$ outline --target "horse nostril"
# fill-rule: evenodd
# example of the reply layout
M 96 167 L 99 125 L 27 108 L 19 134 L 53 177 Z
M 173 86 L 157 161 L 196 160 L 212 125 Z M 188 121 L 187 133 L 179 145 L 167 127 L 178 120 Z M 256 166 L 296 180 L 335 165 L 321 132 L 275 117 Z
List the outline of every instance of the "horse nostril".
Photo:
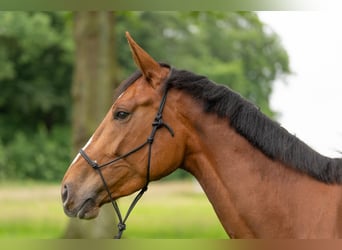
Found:
M 68 186 L 65 184 L 63 187 L 61 197 L 62 195 L 62 201 L 63 203 L 67 200 L 68 196 Z

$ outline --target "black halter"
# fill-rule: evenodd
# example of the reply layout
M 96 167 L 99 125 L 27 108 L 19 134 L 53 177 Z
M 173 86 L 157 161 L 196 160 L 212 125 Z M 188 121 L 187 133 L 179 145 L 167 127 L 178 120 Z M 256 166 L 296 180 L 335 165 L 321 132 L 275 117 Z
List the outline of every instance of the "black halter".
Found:
M 165 123 L 162 118 L 162 115 L 166 100 L 168 88 L 166 87 L 160 104 L 159 109 L 153 122 L 152 123 L 152 130 L 150 135 L 144 143 L 125 154 L 119 156 L 112 160 L 108 162 L 103 164 L 99 164 L 88 156 L 82 148 L 79 152 L 80 154 L 87 162 L 99 175 L 107 192 L 114 209 L 117 215 L 119 221 L 118 225 L 118 234 L 113 238 L 120 239 L 123 232 L 126 228 L 126 222 L 128 217 L 139 200 L 148 188 L 148 185 L 150 181 L 150 176 L 151 156 L 152 146 L 154 139 L 156 133 L 159 128 L 165 127 L 170 133 L 173 138 L 174 136 L 174 132 L 170 126 Z M 147 167 L 146 182 L 144 186 L 137 195 L 132 202 L 124 218 L 122 216 L 119 208 L 116 201 L 113 199 L 109 188 L 101 171 L 101 168 L 112 164 L 118 161 L 127 157 L 132 154 L 137 152 L 143 148 L 148 145 L 148 158 Z M 170 69 L 170 76 L 172 72 L 172 69 Z

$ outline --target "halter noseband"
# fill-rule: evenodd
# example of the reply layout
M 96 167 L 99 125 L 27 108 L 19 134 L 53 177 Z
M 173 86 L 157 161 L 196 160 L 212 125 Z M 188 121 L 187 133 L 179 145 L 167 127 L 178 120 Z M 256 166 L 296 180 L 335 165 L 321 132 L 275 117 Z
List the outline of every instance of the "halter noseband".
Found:
M 174 132 L 171 127 L 164 122 L 162 118 L 162 115 L 166 100 L 168 89 L 166 86 L 158 111 L 152 124 L 152 130 L 150 135 L 145 142 L 135 148 L 127 153 L 117 157 L 109 162 L 102 164 L 98 164 L 96 160 L 92 160 L 86 153 L 82 148 L 79 152 L 80 154 L 86 161 L 99 175 L 107 192 L 114 209 L 117 215 L 119 221 L 118 225 L 118 234 L 113 238 L 120 239 L 123 232 L 126 228 L 126 222 L 130 214 L 137 203 L 143 195 L 148 188 L 148 185 L 150 181 L 150 174 L 151 158 L 152 146 L 154 139 L 156 133 L 159 128 L 165 127 L 170 133 L 173 138 L 174 136 Z M 101 168 L 110 165 L 135 153 L 142 149 L 148 145 L 148 158 L 147 167 L 146 182 L 144 186 L 137 195 L 132 202 L 124 218 L 122 216 L 116 200 L 114 200 L 112 196 L 109 188 L 101 171 Z M 169 75 L 170 76 L 172 72 L 172 68 L 171 67 Z M 170 78 L 168 77 L 166 81 Z

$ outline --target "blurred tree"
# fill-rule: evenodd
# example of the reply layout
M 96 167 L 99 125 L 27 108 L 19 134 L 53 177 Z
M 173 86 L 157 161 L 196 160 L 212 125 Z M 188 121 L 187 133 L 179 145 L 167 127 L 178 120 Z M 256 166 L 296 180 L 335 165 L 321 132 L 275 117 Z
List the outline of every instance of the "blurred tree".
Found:
M 86 143 L 102 120 L 111 105 L 113 96 L 113 92 L 117 84 L 114 77 L 115 73 L 114 36 L 114 16 L 113 12 L 102 12 L 78 12 L 74 14 L 74 38 L 76 47 L 75 68 L 72 89 L 72 121 L 73 141 L 72 145 L 74 154 Z M 69 224 L 65 233 L 65 238 L 108 238 L 113 237 L 116 232 L 116 218 L 110 205 L 102 207 L 100 216 L 93 220 L 87 221 L 76 219 L 71 219 Z
M 115 80 L 115 59 L 114 48 L 115 44 L 114 37 L 114 16 L 113 12 L 76 12 L 74 19 L 74 36 L 76 49 L 75 62 L 75 68 L 72 87 L 72 103 L 73 111 L 72 116 L 73 138 L 73 152 L 76 153 L 87 141 L 93 133 L 108 111 L 113 101 L 114 90 L 118 84 Z

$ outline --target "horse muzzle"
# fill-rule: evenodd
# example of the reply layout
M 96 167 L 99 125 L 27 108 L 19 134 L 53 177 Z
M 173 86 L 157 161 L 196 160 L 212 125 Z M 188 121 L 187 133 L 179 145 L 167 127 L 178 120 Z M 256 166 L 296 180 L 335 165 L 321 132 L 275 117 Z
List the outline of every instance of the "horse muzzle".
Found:
M 99 213 L 99 207 L 96 203 L 96 202 L 95 198 L 91 197 L 91 196 L 87 198 L 75 199 L 75 195 L 72 194 L 72 188 L 70 188 L 70 185 L 64 184 L 61 191 L 61 196 L 63 204 L 63 208 L 66 215 L 70 217 L 77 217 L 81 219 L 91 219 L 97 217 Z

